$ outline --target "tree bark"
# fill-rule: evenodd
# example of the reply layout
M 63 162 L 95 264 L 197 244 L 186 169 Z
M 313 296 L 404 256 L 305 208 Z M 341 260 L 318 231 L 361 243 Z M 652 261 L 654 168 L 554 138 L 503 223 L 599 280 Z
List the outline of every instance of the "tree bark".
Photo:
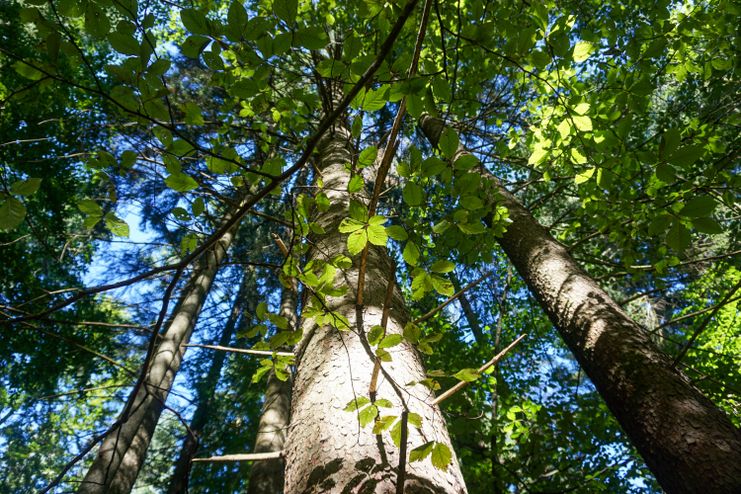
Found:
M 564 246 L 557 242 L 492 174 L 481 167 L 481 172 L 496 192 L 496 201 L 507 208 L 512 222 L 498 241 L 562 337 L 664 489 L 670 493 L 698 493 L 731 494 L 741 492 L 741 433 L 721 410 L 700 393 L 682 373 L 672 367 L 671 360 L 654 345 L 648 334 L 623 311 L 577 264 Z M 424 115 L 419 121 L 423 131 L 434 145 L 443 129 L 443 121 Z
M 221 351 L 216 351 L 211 362 L 208 372 L 202 383 L 198 386 L 197 399 L 198 404 L 189 425 L 190 430 L 183 442 L 168 489 L 168 494 L 184 494 L 187 490 L 191 461 L 198 449 L 199 437 L 208 421 L 210 414 L 210 408 L 226 357 L 228 353 Z M 228 346 L 233 336 L 239 320 L 245 308 L 250 304 L 254 305 L 252 298 L 245 298 L 249 287 L 255 282 L 252 273 L 247 271 L 244 275 L 227 321 L 223 329 L 217 344 L 221 346 Z M 248 308 L 247 313 L 255 311 Z
M 253 453 L 282 451 L 284 446 L 290 419 L 291 393 L 291 380 L 282 381 L 275 376 L 274 372 L 270 372 L 268 376 L 265 400 L 259 422 L 256 440 Z M 285 462 L 283 458 L 255 461 L 251 467 L 248 489 L 248 494 L 283 494 L 285 476 Z M 292 286 L 283 288 L 280 315 L 288 320 L 290 329 L 295 330 L 297 323 L 297 295 L 295 281 L 291 280 Z
M 381 321 L 387 283 L 394 283 L 387 334 L 400 333 L 409 318 L 401 293 L 395 285 L 395 266 L 385 248 L 371 246 L 368 253 L 364 305 L 357 308 L 355 294 L 358 276 L 358 255 L 354 260 L 353 267 L 338 271 L 334 285 L 350 287 L 344 295 L 326 298 L 326 307 L 348 319 L 350 328 L 337 329 L 329 325 L 317 325 L 312 318 L 304 318 L 302 325 L 304 340 L 300 346 L 293 389 L 291 425 L 286 443 L 286 494 L 358 492 L 395 493 L 400 452 L 390 439 L 388 432 L 378 435 L 372 434 L 372 426 L 359 426 L 357 412 L 343 411 L 346 405 L 362 395 L 367 397 L 374 362 L 363 333 Z M 327 233 L 314 239 L 314 246 L 307 256 L 311 260 L 328 262 L 340 254 L 346 255 L 346 235 L 337 232 L 339 224 L 348 214 L 349 195 L 346 191 L 350 175 L 345 165 L 352 162 L 354 151 L 346 124 L 340 121 L 327 131 L 320 142 L 317 164 L 325 191 L 331 202 L 329 209 L 315 214 L 313 218 Z M 432 398 L 430 391 L 422 385 L 406 385 L 424 379 L 425 373 L 421 359 L 413 347 L 403 343 L 390 349 L 394 361 L 383 364 L 386 371 L 403 390 L 402 394 L 410 410 L 423 418 L 421 430 L 409 426 L 409 449 L 434 440 L 445 444 L 452 449 L 443 417 L 438 407 L 429 405 Z M 445 471 L 435 469 L 428 460 L 406 464 L 405 492 L 422 493 L 462 493 L 466 491 L 454 452 L 452 462 Z M 387 380 L 381 377 L 377 397 L 391 400 L 394 409 L 380 409 L 383 415 L 401 415 L 401 401 Z
M 174 309 L 166 330 L 161 336 L 142 384 L 130 397 L 124 408 L 122 421 L 106 435 L 100 447 L 96 458 L 79 487 L 78 494 L 127 494 L 131 491 L 143 462 L 155 428 L 186 349 L 183 345 L 188 342 L 219 266 L 233 240 L 235 232 L 232 228 L 219 241 L 200 258 Z
M 468 323 L 469 327 L 473 334 L 476 342 L 481 345 L 485 345 L 487 342 L 487 338 L 484 334 L 478 321 L 478 318 L 473 309 L 468 298 L 467 293 L 463 293 L 458 298 L 459 303 Z M 455 273 L 450 273 L 449 277 L 457 294 L 461 289 L 461 285 Z

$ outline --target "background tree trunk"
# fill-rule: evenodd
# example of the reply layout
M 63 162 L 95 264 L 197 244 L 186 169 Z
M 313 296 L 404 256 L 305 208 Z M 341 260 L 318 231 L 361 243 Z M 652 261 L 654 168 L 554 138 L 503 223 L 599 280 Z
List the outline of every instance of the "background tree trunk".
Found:
M 327 307 L 349 319 L 350 327 L 342 331 L 327 325 L 317 325 L 313 319 L 304 319 L 302 326 L 305 341 L 300 346 L 303 350 L 298 357 L 292 400 L 292 418 L 286 445 L 286 493 L 370 492 L 381 493 L 395 492 L 400 451 L 391 441 L 388 433 L 373 435 L 371 426 L 360 427 L 357 412 L 343 411 L 346 405 L 361 396 L 368 396 L 369 383 L 374 365 L 363 332 L 380 323 L 387 284 L 395 282 L 395 266 L 384 248 L 371 246 L 368 253 L 364 307 L 356 307 L 357 257 L 352 268 L 338 272 L 334 285 L 351 287 L 343 296 L 327 297 Z M 331 207 L 326 211 L 318 213 L 313 218 L 327 233 L 315 239 L 315 245 L 309 254 L 310 259 L 328 261 L 346 252 L 346 235 L 337 232 L 341 220 L 348 216 L 349 195 L 346 191 L 350 175 L 345 165 L 354 161 L 350 133 L 343 123 L 338 123 L 325 133 L 320 144 L 318 166 Z M 409 449 L 433 440 L 451 446 L 444 420 L 438 407 L 428 405 L 433 397 L 428 389 L 421 385 L 405 385 L 425 378 L 425 372 L 421 360 L 413 347 L 403 343 L 390 349 L 394 361 L 383 365 L 403 391 L 403 395 L 411 411 L 423 416 L 422 429 L 409 427 Z M 435 469 L 428 459 L 406 465 L 406 492 L 431 493 L 462 493 L 466 491 L 454 452 L 453 459 L 446 471 Z M 388 333 L 400 333 L 409 317 L 401 294 L 395 286 L 387 329 Z M 381 409 L 381 413 L 399 415 L 402 411 L 400 401 L 388 381 L 381 377 L 377 396 L 394 402 L 394 409 Z
M 557 242 L 492 174 L 482 168 L 481 173 L 495 189 L 497 203 L 506 207 L 512 222 L 498 241 L 562 337 L 664 489 L 671 493 L 741 493 L 741 431 L 734 427 L 726 415 L 698 391 L 681 372 L 672 368 L 670 359 L 655 346 L 647 333 L 626 314 L 577 264 L 564 246 Z M 443 121 L 424 115 L 420 121 L 422 129 L 432 143 L 436 143 L 443 129 Z
M 96 458 L 79 487 L 78 494 L 126 494 L 131 491 L 143 462 L 154 431 L 186 349 L 183 345 L 188 342 L 219 266 L 233 240 L 235 233 L 233 229 L 228 231 L 213 247 L 203 254 L 184 289 L 165 332 L 161 336 L 143 383 L 129 399 L 124 409 L 122 422 L 108 433 L 100 447 Z
M 259 422 L 256 440 L 253 453 L 281 451 L 284 446 L 290 419 L 291 393 L 292 380 L 282 381 L 276 377 L 274 372 L 270 372 L 268 376 L 265 400 Z M 285 462 L 283 458 L 254 462 L 251 469 L 248 490 L 248 494 L 279 494 L 283 492 L 285 476 Z M 297 296 L 295 280 L 291 280 L 291 286 L 283 288 L 282 295 L 280 314 L 288 320 L 290 329 L 295 330 L 297 323 Z
M 190 431 L 186 436 L 183 442 L 168 489 L 168 494 L 181 494 L 187 492 L 188 482 L 192 459 L 197 452 L 199 437 L 208 421 L 210 413 L 210 408 L 226 357 L 228 353 L 221 351 L 215 351 L 207 375 L 198 388 L 197 395 L 198 404 L 190 423 Z M 255 309 L 248 306 L 254 306 L 254 299 L 245 295 L 251 291 L 247 289 L 254 284 L 254 276 L 249 268 L 244 275 L 227 321 L 217 343 L 220 346 L 228 346 L 235 332 L 239 319 L 244 312 L 252 313 Z

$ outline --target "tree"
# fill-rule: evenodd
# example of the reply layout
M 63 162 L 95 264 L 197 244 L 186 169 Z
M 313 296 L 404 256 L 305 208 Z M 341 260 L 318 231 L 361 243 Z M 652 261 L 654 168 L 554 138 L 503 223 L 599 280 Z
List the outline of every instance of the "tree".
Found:
M 82 305 L 112 299 L 135 327 L 156 328 L 147 338 L 123 333 L 92 344 L 100 360 L 112 352 L 148 369 L 167 367 L 165 387 L 148 387 L 142 372 L 127 406 L 116 395 L 98 410 L 129 409 L 138 395 L 150 411 L 147 425 L 139 427 L 126 412 L 101 436 L 105 413 L 72 428 L 94 440 L 74 447 L 47 489 L 74 482 L 88 466 L 80 462 L 99 437 L 108 436 L 91 470 L 105 486 L 111 472 L 128 479 L 113 490 L 130 491 L 143 463 L 151 467 L 141 478 L 154 485 L 168 484 L 170 459 L 158 448 L 144 461 L 161 410 L 183 409 L 178 390 L 197 387 L 198 369 L 172 382 L 204 297 L 181 330 L 159 332 L 161 321 L 179 317 L 168 302 L 186 268 L 197 274 L 219 244 L 241 224 L 253 235 L 252 220 L 291 238 L 282 247 L 242 250 L 228 261 L 259 267 L 255 326 L 238 332 L 237 344 L 272 355 L 242 366 L 253 379 L 236 379 L 238 364 L 230 360 L 213 410 L 235 419 L 204 424 L 206 444 L 192 480 L 193 489 L 238 491 L 246 466 L 208 466 L 230 452 L 233 423 L 244 445 L 259 426 L 255 381 L 268 376 L 269 389 L 293 375 L 291 423 L 283 450 L 287 492 L 350 490 L 448 492 L 476 492 L 505 491 L 573 491 L 658 490 L 624 433 L 668 492 L 737 491 L 738 405 L 734 398 L 737 279 L 736 133 L 733 111 L 737 11 L 725 0 L 696 4 L 589 2 L 422 2 L 194 1 L 183 7 L 132 1 L 32 2 L 19 9 L 20 25 L 44 39 L 46 51 L 9 44 L 1 48 L 8 100 L 17 105 L 25 84 L 55 83 L 76 95 L 62 106 L 93 107 L 104 117 L 111 140 L 72 165 L 84 196 L 75 202 L 84 215 L 76 224 L 52 224 L 57 245 L 73 245 L 109 264 L 101 285 L 65 290 L 82 282 L 58 275 L 46 294 L 14 264 L 14 289 L 3 286 L 3 330 L 66 314 L 78 323 Z M 18 220 L 21 203 L 30 225 L 59 208 L 45 196 L 28 200 L 18 192 L 32 173 L 3 163 L 9 174 L 0 206 L 6 248 L 18 249 L 27 226 Z M 296 324 L 281 312 L 275 278 L 297 281 L 303 293 Z M 49 337 L 7 338 L 7 351 L 40 361 L 34 338 L 49 347 Z M 144 438 L 125 466 L 103 459 L 112 443 L 126 450 L 134 437 Z M 147 234 L 145 250 L 123 242 L 119 254 L 135 263 L 116 263 L 114 245 L 79 239 L 125 241 Z M 484 364 L 523 333 L 529 334 L 495 372 Z M 26 256 L 34 265 L 48 264 L 54 253 L 31 242 Z M 225 313 L 234 293 L 226 283 L 224 297 L 212 297 L 211 313 Z M 441 115 L 449 128 L 423 117 L 421 127 L 435 142 L 430 145 L 414 124 L 425 113 Z M 174 362 L 154 352 L 174 334 Z M 46 53 L 56 45 L 82 77 Z M 79 143 L 61 132 L 59 149 L 72 154 Z M 216 337 L 207 326 L 193 335 L 195 343 L 209 343 Z M 52 349 L 60 368 L 73 368 L 76 360 Z M 676 412 L 676 396 L 705 419 Z M 20 127 L 21 111 L 14 111 L 7 128 Z M 47 382 L 66 391 L 75 385 L 52 379 Z M 106 184 L 108 195 L 95 193 L 96 179 Z M 145 219 L 140 229 L 128 227 L 137 215 Z M 730 292 L 718 279 L 735 279 Z M 252 479 L 268 464 L 257 463 Z M 33 410 L 24 400 L 16 410 Z

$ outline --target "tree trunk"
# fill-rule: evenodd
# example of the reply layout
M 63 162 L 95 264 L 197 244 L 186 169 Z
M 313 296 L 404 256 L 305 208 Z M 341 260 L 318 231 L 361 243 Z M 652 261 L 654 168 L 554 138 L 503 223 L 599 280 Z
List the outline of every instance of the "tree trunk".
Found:
M 478 318 L 473 309 L 468 298 L 467 293 L 463 293 L 458 298 L 459 303 L 470 328 L 474 336 L 475 341 L 480 345 L 486 345 L 487 342 L 487 338 L 484 334 L 478 321 Z M 451 272 L 449 277 L 457 294 L 461 289 L 460 283 L 454 272 Z
M 228 231 L 214 246 L 202 255 L 182 293 L 165 332 L 161 336 L 143 383 L 129 399 L 124 409 L 122 422 L 108 433 L 100 447 L 96 458 L 79 487 L 78 494 L 127 494 L 131 491 L 143 462 L 155 428 L 186 349 L 184 345 L 189 339 L 219 266 L 234 238 L 234 229 Z
M 290 418 L 291 394 L 291 380 L 282 381 L 277 378 L 272 371 L 268 375 L 265 400 L 259 422 L 255 446 L 253 453 L 281 451 L 284 446 Z M 255 461 L 251 469 L 248 490 L 248 494 L 283 494 L 285 474 L 285 462 L 283 458 Z M 297 322 L 296 310 L 297 306 L 297 294 L 294 280 L 291 287 L 283 287 L 280 314 L 288 320 L 290 329 L 295 329 Z
M 350 328 L 338 324 L 343 330 L 327 325 L 319 325 L 311 318 L 304 318 L 302 325 L 304 340 L 300 346 L 293 389 L 291 425 L 285 447 L 287 494 L 357 492 L 394 493 L 399 475 L 399 450 L 390 439 L 388 432 L 378 435 L 372 434 L 372 424 L 365 427 L 359 425 L 357 412 L 344 411 L 345 406 L 360 397 L 369 395 L 369 385 L 374 363 L 364 334 L 373 326 L 380 324 L 388 282 L 394 284 L 387 334 L 400 333 L 409 317 L 401 294 L 395 285 L 395 265 L 384 248 L 371 246 L 368 253 L 364 305 L 356 308 L 356 296 L 359 256 L 354 259 L 353 268 L 338 270 L 334 285 L 350 288 L 343 296 L 327 296 L 325 307 L 347 318 Z M 346 191 L 350 177 L 345 165 L 353 161 L 351 135 L 344 122 L 340 121 L 325 133 L 320 143 L 317 163 L 325 191 L 331 202 L 329 209 L 315 214 L 313 219 L 328 233 L 316 237 L 314 246 L 308 255 L 310 260 L 327 262 L 341 254 L 346 255 L 346 235 L 338 232 L 339 223 L 348 215 L 349 196 Z M 405 342 L 390 349 L 394 361 L 383 364 L 385 370 L 403 390 L 402 394 L 410 410 L 423 417 L 421 430 L 409 426 L 409 450 L 430 441 L 441 442 L 452 449 L 443 417 L 438 407 L 429 405 L 434 396 L 422 385 L 405 384 L 422 380 L 426 374 L 416 350 Z M 455 453 L 446 471 L 434 469 L 429 459 L 406 464 L 405 492 L 428 493 L 466 493 Z M 402 403 L 387 380 L 381 377 L 377 397 L 391 400 L 394 409 L 380 409 L 383 415 L 401 415 Z
M 183 442 L 168 489 L 168 494 L 181 494 L 187 491 L 191 461 L 197 452 L 200 436 L 209 418 L 211 405 L 226 357 L 228 353 L 221 351 L 216 351 L 211 362 L 208 372 L 202 383 L 198 386 L 197 399 L 197 407 L 193 415 L 189 426 L 190 430 Z M 254 283 L 253 274 L 248 271 L 244 275 L 234 302 L 228 319 L 216 344 L 220 346 L 228 346 L 233 336 L 241 315 L 249 304 L 254 305 L 252 298 L 247 299 L 248 288 Z M 248 308 L 247 313 L 255 311 Z
M 671 493 L 698 493 L 731 494 L 741 492 L 741 431 L 733 426 L 727 416 L 696 389 L 682 373 L 672 368 L 671 360 L 654 345 L 645 331 L 637 324 L 578 266 L 565 247 L 556 241 L 494 176 L 482 169 L 482 174 L 496 190 L 498 203 L 507 207 L 512 224 L 498 241 L 562 337 L 664 489 Z M 442 120 L 424 115 L 420 121 L 421 127 L 432 143 L 436 143 L 443 128 Z

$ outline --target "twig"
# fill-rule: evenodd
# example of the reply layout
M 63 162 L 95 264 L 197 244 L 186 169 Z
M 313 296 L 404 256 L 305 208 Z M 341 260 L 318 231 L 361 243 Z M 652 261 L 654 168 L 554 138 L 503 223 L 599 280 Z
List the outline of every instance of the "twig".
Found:
M 433 316 L 448 305 L 458 298 L 467 291 L 482 282 L 492 274 L 492 271 L 489 271 L 482 276 L 478 279 L 470 283 L 465 286 L 459 291 L 450 297 L 444 302 L 414 321 L 415 325 L 425 321 Z
M 191 462 L 228 462 L 251 461 L 258 461 L 274 459 L 278 459 L 283 457 L 283 451 L 278 451 L 276 452 L 255 453 L 245 454 L 237 454 L 200 458 L 193 458 Z
M 739 281 L 714 308 L 711 313 L 707 316 L 678 353 L 672 363 L 672 368 L 675 368 L 688 351 L 692 345 L 703 331 L 705 330 L 710 322 L 721 308 L 723 307 L 738 289 L 741 288 L 741 281 Z
M 265 356 L 293 357 L 296 355 L 291 352 L 278 352 L 259 350 L 244 349 L 217 345 L 197 344 L 184 344 L 183 347 L 196 347 L 235 353 Z
M 481 374 L 500 360 L 526 336 L 525 333 L 517 338 L 494 357 L 478 369 L 478 373 Z M 467 381 L 461 381 L 450 388 L 438 397 L 432 402 L 433 405 L 437 405 L 457 392 L 469 384 Z

